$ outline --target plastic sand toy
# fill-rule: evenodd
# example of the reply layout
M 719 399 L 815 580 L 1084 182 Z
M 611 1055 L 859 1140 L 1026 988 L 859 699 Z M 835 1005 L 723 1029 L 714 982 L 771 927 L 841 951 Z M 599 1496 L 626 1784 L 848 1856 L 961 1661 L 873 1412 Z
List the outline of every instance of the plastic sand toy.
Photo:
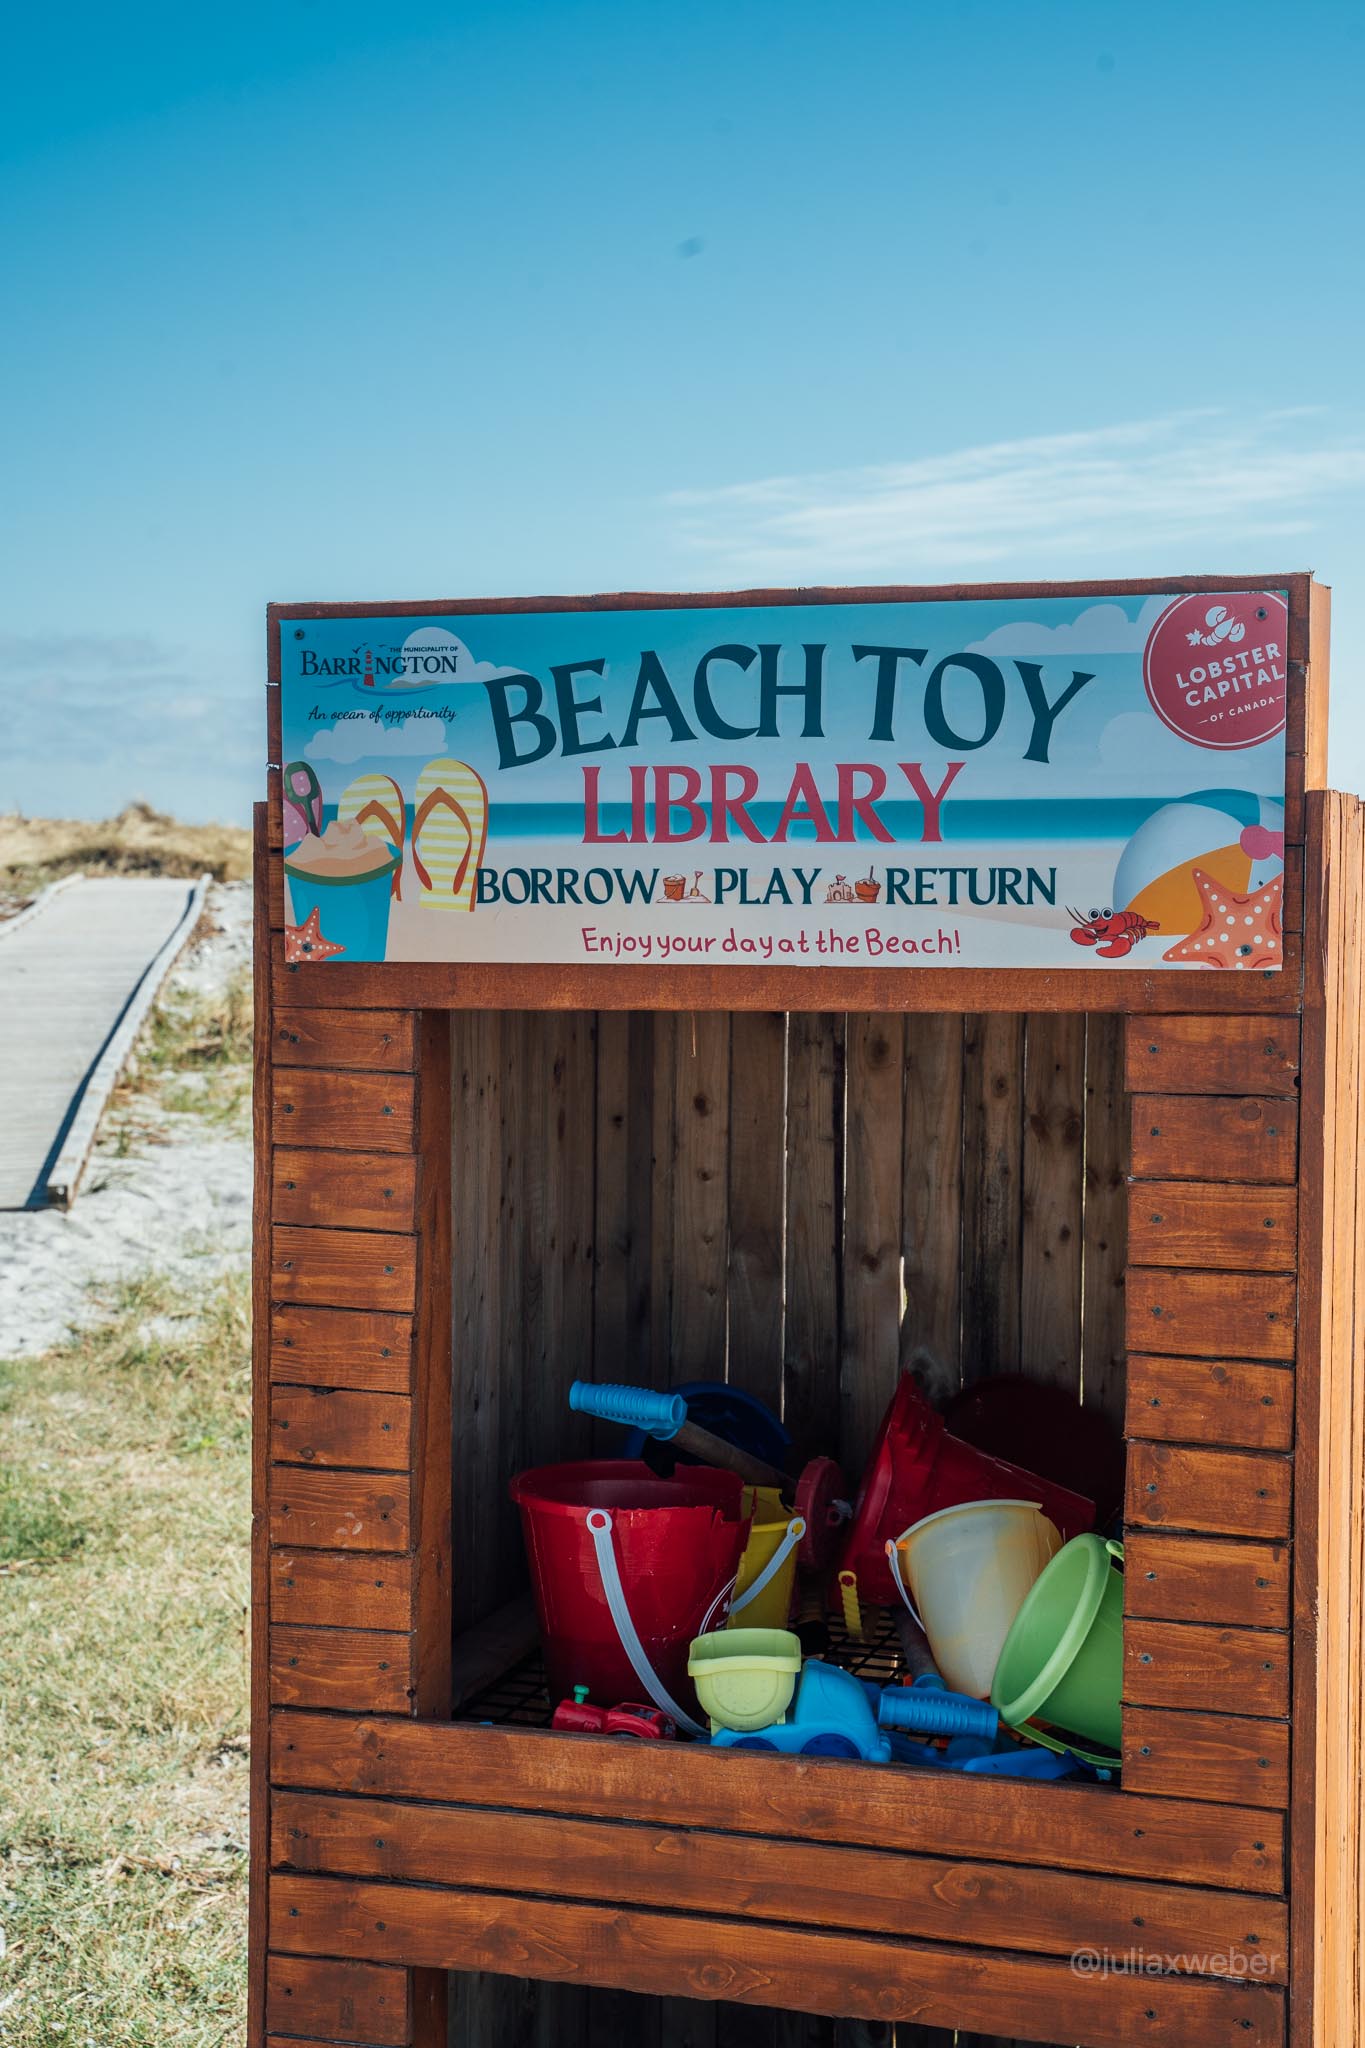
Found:
M 691 1645 L 687 1668 L 703 1710 L 710 1717 L 712 1729 L 744 1733 L 780 1721 L 791 1701 L 803 1658 L 798 1638 L 787 1630 L 738 1628 L 699 1636 Z

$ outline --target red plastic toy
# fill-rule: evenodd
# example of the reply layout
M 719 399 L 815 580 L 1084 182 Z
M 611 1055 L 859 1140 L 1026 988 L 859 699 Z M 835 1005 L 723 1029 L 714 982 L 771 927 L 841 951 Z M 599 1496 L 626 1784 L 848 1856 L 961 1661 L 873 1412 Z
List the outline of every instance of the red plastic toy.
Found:
M 886 1560 L 885 1545 L 918 1520 L 945 1507 L 990 1498 L 1036 1501 L 1066 1540 L 1094 1527 L 1095 1512 L 1093 1500 L 1013 1463 L 991 1457 L 947 1432 L 943 1417 L 930 1408 L 910 1374 L 903 1374 L 885 1416 L 858 1496 L 840 1562 L 841 1572 L 855 1574 L 858 1595 L 865 1604 L 894 1606 L 898 1597 Z
M 562 1732 L 587 1732 L 642 1739 L 674 1739 L 677 1733 L 676 1725 L 671 1718 L 655 1707 L 625 1702 L 609 1708 L 592 1705 L 586 1698 L 587 1687 L 575 1687 L 575 1697 L 558 1703 L 552 1717 L 552 1727 Z

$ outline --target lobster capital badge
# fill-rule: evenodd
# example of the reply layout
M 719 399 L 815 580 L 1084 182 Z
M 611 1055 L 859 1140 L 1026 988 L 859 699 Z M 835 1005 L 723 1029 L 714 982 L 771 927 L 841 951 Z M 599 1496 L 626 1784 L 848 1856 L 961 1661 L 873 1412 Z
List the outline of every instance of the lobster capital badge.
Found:
M 1143 662 L 1144 685 L 1150 703 L 1165 725 L 1182 739 L 1217 751 L 1249 748 L 1281 732 L 1286 725 L 1287 607 L 1283 599 L 1268 592 L 1240 592 L 1218 595 L 1191 595 L 1178 599 L 1161 614 L 1147 639 Z

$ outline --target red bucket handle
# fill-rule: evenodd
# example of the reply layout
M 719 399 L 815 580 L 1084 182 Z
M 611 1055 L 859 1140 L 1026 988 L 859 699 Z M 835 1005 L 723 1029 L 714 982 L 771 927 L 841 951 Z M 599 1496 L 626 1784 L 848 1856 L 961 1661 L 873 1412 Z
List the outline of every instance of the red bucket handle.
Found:
M 707 1732 L 673 1700 L 654 1669 L 633 1622 L 621 1578 L 614 1545 L 612 1517 L 608 1510 L 599 1508 L 588 1511 L 586 1525 L 591 1535 L 604 1594 L 622 1646 L 637 1678 L 655 1705 L 691 1734 L 706 1739 Z

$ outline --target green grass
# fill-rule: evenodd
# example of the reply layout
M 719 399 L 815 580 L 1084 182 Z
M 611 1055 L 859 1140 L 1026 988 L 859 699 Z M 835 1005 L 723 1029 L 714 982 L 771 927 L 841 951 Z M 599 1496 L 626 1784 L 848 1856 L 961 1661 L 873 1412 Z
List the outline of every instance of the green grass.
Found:
M 210 1125 L 245 1130 L 250 1119 L 252 994 L 249 974 L 244 970 L 233 979 L 224 993 L 213 997 L 170 991 L 157 1004 L 139 1040 L 134 1065 L 115 1093 L 124 1142 L 149 1136 L 148 1119 L 158 1110 L 197 1115 Z
M 141 1277 L 108 1292 L 98 1325 L 41 1358 L 0 1365 L 6 1469 L 0 1500 L 0 1922 L 0 2042 L 31 2048 L 210 2048 L 241 2040 L 245 1909 L 246 1671 L 249 1410 L 247 1282 L 238 1274 L 195 1302 L 158 1277 Z
M 46 1484 L 38 1473 L 18 1470 L 8 1465 L 0 1469 L 0 1566 L 21 1567 L 26 1564 L 51 1562 L 71 1555 L 85 1539 L 86 1527 L 74 1514 L 69 1493 Z

